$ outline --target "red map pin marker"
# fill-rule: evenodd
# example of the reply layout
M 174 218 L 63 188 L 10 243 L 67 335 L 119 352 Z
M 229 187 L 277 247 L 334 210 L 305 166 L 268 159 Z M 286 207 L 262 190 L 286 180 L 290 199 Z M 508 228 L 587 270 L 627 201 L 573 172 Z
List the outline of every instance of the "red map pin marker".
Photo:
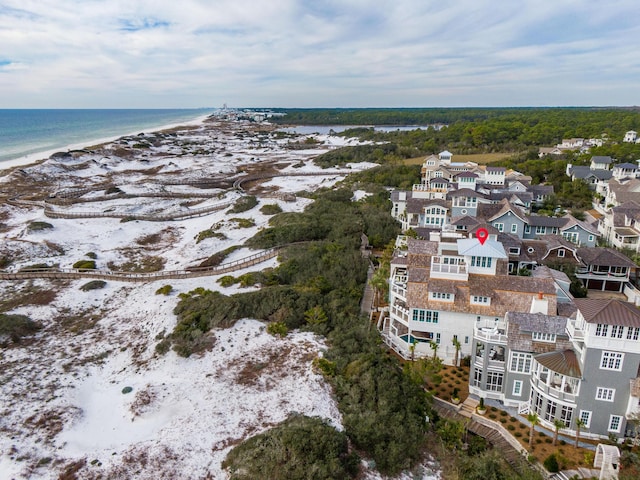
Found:
M 476 235 L 481 245 L 485 245 L 484 244 L 488 237 L 489 233 L 486 228 L 481 228 L 477 230 Z

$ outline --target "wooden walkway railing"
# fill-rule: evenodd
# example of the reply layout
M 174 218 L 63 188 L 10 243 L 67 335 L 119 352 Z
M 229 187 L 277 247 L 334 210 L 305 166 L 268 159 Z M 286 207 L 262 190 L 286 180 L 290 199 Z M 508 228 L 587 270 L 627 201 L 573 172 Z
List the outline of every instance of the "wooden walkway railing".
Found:
M 194 278 L 222 274 L 249 267 L 258 264 L 275 257 L 279 254 L 281 248 L 272 248 L 231 262 L 212 267 L 195 268 L 187 270 L 162 271 L 147 273 L 132 273 L 104 270 L 61 268 L 47 268 L 27 269 L 16 272 L 0 271 L 0 280 L 48 279 L 68 279 L 89 278 L 133 282 L 144 282 L 167 279 L 173 279 Z

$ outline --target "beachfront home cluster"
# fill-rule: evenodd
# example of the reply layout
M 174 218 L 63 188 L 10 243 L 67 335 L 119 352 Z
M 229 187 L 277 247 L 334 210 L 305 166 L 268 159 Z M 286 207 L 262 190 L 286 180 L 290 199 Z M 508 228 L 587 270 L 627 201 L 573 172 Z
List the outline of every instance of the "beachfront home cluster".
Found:
M 393 191 L 391 195 L 392 207 L 392 216 L 401 222 L 403 230 L 413 229 L 426 238 L 429 231 L 458 232 L 464 234 L 481 227 L 491 227 L 501 233 L 508 233 L 525 240 L 559 235 L 578 245 L 595 246 L 599 233 L 596 228 L 569 215 L 559 218 L 531 214 L 531 206 L 542 203 L 554 193 L 551 185 L 531 185 L 531 178 L 514 171 L 499 167 L 480 166 L 471 162 L 452 162 L 452 153 L 443 152 L 437 156 L 428 156 L 423 165 L 421 183 L 414 185 L 411 191 Z
M 522 412 L 536 412 L 545 426 L 554 429 L 554 419 L 564 422 L 564 433 L 573 434 L 580 427 L 582 435 L 600 437 L 629 435 L 633 429 L 632 417 L 640 412 L 640 312 L 634 304 L 620 300 L 574 299 L 569 291 L 570 280 L 559 268 L 571 268 L 589 289 L 624 292 L 635 273 L 636 265 L 614 249 L 593 247 L 599 232 L 589 225 L 570 217 L 551 218 L 555 223 L 531 214 L 527 204 L 536 201 L 529 181 L 515 172 L 500 169 L 497 174 L 470 164 L 454 164 L 446 151 L 444 157 L 429 157 L 423 165 L 423 182 L 410 192 L 392 192 L 394 215 L 412 235 L 399 237 L 391 263 L 389 283 L 389 307 L 378 323 L 384 341 L 405 359 L 436 355 L 448 364 L 457 364 L 466 357 L 470 365 L 469 391 L 478 397 L 495 399 Z M 490 184 L 493 174 L 501 178 Z

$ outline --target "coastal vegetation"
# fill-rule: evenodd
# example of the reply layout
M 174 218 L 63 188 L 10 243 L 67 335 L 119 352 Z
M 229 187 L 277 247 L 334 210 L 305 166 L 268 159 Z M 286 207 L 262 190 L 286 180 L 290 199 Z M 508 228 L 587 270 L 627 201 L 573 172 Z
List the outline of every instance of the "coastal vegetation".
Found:
M 301 419 L 284 422 L 261 436 L 244 441 L 230 453 L 225 462 L 233 478 L 250 478 L 261 467 L 279 464 L 283 472 L 297 472 L 296 468 L 314 469 L 316 463 L 339 466 L 345 471 L 335 478 L 355 478 L 350 466 L 357 455 L 370 460 L 377 470 L 386 475 L 394 475 L 411 468 L 428 450 L 434 455 L 450 441 L 462 442 L 462 429 L 457 437 L 452 434 L 432 444 L 434 432 L 448 432 L 447 420 L 441 420 L 431 407 L 430 395 L 424 388 L 424 376 L 409 368 L 401 369 L 397 359 L 381 346 L 379 336 L 361 316 L 359 303 L 366 278 L 367 263 L 359 251 L 362 233 L 377 238 L 376 243 L 385 246 L 398 234 L 397 226 L 389 217 L 388 194 L 379 191 L 355 203 L 352 199 L 353 182 L 361 185 L 360 180 L 350 179 L 347 187 L 332 190 L 324 189 L 313 194 L 314 200 L 302 213 L 280 213 L 271 218 L 269 228 L 260 231 L 246 243 L 255 248 L 285 246 L 277 268 L 250 274 L 263 287 L 259 290 L 227 296 L 219 292 L 201 288 L 179 295 L 180 301 L 174 310 L 179 320 L 175 329 L 158 344 L 156 350 L 161 354 L 172 348 L 180 355 L 187 356 L 206 351 L 212 344 L 210 329 L 228 327 L 238 319 L 249 316 L 268 322 L 267 331 L 273 335 L 284 336 L 292 329 L 306 329 L 325 336 L 330 348 L 313 364 L 332 385 L 343 420 L 347 450 L 325 449 L 300 459 L 294 451 L 289 459 L 282 459 L 283 438 L 298 438 Z M 497 478 L 518 478 L 507 464 L 479 449 L 455 454 L 455 461 L 446 470 L 465 472 L 478 471 L 485 472 L 499 467 Z M 219 280 L 222 285 L 231 285 L 238 280 L 227 275 Z M 333 439 L 332 427 L 324 426 L 322 435 Z M 291 473 L 285 478 L 309 478 Z

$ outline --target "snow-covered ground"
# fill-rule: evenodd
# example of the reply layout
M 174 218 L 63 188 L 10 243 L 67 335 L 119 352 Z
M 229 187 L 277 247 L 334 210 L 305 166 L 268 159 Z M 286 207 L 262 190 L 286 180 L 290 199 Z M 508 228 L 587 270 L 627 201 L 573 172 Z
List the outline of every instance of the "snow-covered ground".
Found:
M 312 362 L 325 348 L 323 340 L 309 333 L 294 332 L 282 340 L 267 334 L 263 323 L 246 318 L 229 329 L 215 331 L 213 348 L 204 355 L 182 358 L 171 352 L 161 356 L 155 353 L 155 344 L 175 327 L 177 296 L 200 286 L 228 294 L 243 290 L 236 285 L 222 289 L 215 276 L 140 283 L 109 281 L 105 288 L 86 291 L 80 289 L 88 280 L 46 280 L 0 281 L 0 313 L 25 314 L 44 327 L 35 335 L 16 344 L 4 339 L 7 346 L 0 351 L 0 479 L 52 479 L 73 471 L 77 478 L 109 478 L 168 479 L 225 478 L 220 464 L 232 446 L 284 420 L 292 412 L 325 418 L 341 429 L 341 417 L 325 380 L 312 370 Z M 53 208 L 71 212 L 164 213 L 234 201 L 241 196 L 237 191 L 189 186 L 188 181 L 234 176 L 239 171 L 277 162 L 281 171 L 320 171 L 309 159 L 345 141 L 326 135 L 312 150 L 287 150 L 287 140 L 262 133 L 244 134 L 245 125 L 214 123 L 181 133 L 120 139 L 92 153 L 54 158 L 0 178 L 0 188 L 8 196 L 24 195 L 36 200 L 48 194 L 86 188 L 82 199 L 90 200 L 105 195 L 105 188 L 115 185 L 128 194 L 220 192 L 218 198 L 116 198 L 106 201 L 89 201 Z M 264 204 L 278 204 L 283 211 L 300 211 L 311 201 L 304 198 L 288 201 L 258 195 L 259 205 L 244 213 L 228 214 L 226 209 L 196 218 L 169 222 L 123 221 L 114 218 L 52 219 L 45 216 L 42 207 L 0 206 L 0 258 L 6 259 L 9 272 L 40 263 L 68 268 L 79 260 L 95 258 L 97 269 L 124 267 L 155 259 L 166 270 L 185 269 L 228 247 L 238 246 L 267 225 L 270 217 L 259 212 Z M 343 176 L 277 177 L 260 185 L 268 191 L 297 192 L 335 184 Z M 224 261 L 236 260 L 256 252 L 240 247 Z M 277 265 L 276 259 L 231 274 L 235 275 Z M 221 234 L 195 242 L 199 232 L 210 229 Z M 174 288 L 170 295 L 157 295 L 155 290 L 169 283 Z M 252 219 L 255 225 L 242 229 L 234 218 Z M 135 151 L 129 147 L 144 140 L 154 146 Z M 52 228 L 35 229 L 28 226 L 34 222 L 47 222 Z M 352 169 L 371 168 L 372 164 L 356 164 Z

